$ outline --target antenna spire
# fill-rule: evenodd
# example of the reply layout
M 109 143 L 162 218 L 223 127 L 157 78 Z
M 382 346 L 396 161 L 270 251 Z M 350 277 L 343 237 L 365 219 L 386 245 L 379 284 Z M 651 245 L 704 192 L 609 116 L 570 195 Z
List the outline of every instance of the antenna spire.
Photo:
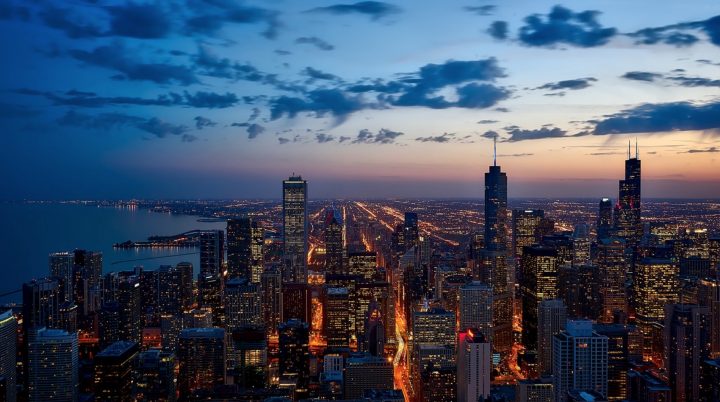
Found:
M 628 140 L 628 161 L 631 157 L 631 142 L 632 141 Z
M 493 138 L 493 148 L 494 146 L 493 155 L 493 166 L 497 166 L 496 162 L 497 156 L 496 147 L 497 137 L 497 133 Z
M 636 136 L 636 151 L 635 158 L 638 159 L 639 159 L 639 154 L 638 141 Z

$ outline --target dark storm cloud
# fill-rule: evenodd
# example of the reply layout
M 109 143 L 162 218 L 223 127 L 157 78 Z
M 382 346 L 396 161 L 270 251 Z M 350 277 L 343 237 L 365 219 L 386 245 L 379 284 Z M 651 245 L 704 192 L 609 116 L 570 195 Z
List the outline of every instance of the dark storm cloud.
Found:
M 495 5 L 484 5 L 480 6 L 468 6 L 464 7 L 464 10 L 468 11 L 475 14 L 483 16 L 487 16 L 492 14 L 495 11 L 496 7 Z
M 687 102 L 682 102 L 655 104 L 646 104 L 622 111 L 595 122 L 595 126 L 592 134 L 599 135 L 634 133 L 648 133 L 695 130 L 706 130 L 715 136 L 720 135 L 720 102 L 716 101 L 711 103 L 701 104 L 694 104 Z
M 415 141 L 420 142 L 426 142 L 445 143 L 452 142 L 456 140 L 456 133 L 443 133 L 443 134 L 435 136 L 421 137 L 415 138 Z
M 488 28 L 486 32 L 491 36 L 496 39 L 501 40 L 507 39 L 508 35 L 508 23 L 504 21 L 494 21 Z
M 390 130 L 382 128 L 374 135 L 369 129 L 364 129 L 360 130 L 358 134 L 352 141 L 352 143 L 357 144 L 363 143 L 366 144 L 393 144 L 398 137 L 404 135 L 404 133 Z
M 300 37 L 295 40 L 295 44 L 309 44 L 314 46 L 321 50 L 330 51 L 334 49 L 334 46 L 323 40 L 317 37 Z
M 319 7 L 308 10 L 308 12 L 321 13 L 329 13 L 338 15 L 349 14 L 361 14 L 369 16 L 373 20 L 377 20 L 392 14 L 398 13 L 402 10 L 398 7 L 388 3 L 376 1 L 364 1 L 350 4 L 339 4 L 323 7 Z
M 139 4 L 130 2 L 119 6 L 111 6 L 106 8 L 111 18 L 110 23 L 110 30 L 106 33 L 109 35 L 130 37 L 144 39 L 153 39 L 167 37 L 170 33 L 172 28 L 170 19 L 168 17 L 171 13 L 160 6 L 161 3 L 151 3 Z
M 316 69 L 312 67 L 307 67 L 301 71 L 301 74 L 306 76 L 314 80 L 339 80 L 340 78 L 333 74 L 324 72 L 320 70 Z
M 547 83 L 539 87 L 535 88 L 536 89 L 561 90 L 578 90 L 586 88 L 592 85 L 590 84 L 598 80 L 592 77 L 586 77 L 588 78 L 583 78 L 567 80 L 564 80 L 556 82 Z
M 624 74 L 622 77 L 623 78 L 631 80 L 651 82 L 657 79 L 662 77 L 662 74 L 640 71 L 632 71 Z
M 580 47 L 594 47 L 606 44 L 618 31 L 614 28 L 605 28 L 598 21 L 598 17 L 601 13 L 595 10 L 588 10 L 580 12 L 574 12 L 567 8 L 557 5 L 550 12 L 547 16 L 536 14 L 524 18 L 525 25 L 520 28 L 518 39 L 523 45 L 542 47 L 553 47 L 557 45 L 568 45 Z
M 564 137 L 567 131 L 557 128 L 541 127 L 540 129 L 528 130 L 517 128 L 512 128 L 506 132 L 511 136 L 505 141 L 510 142 L 515 142 L 529 140 Z
M 162 63 L 146 63 L 135 60 L 129 56 L 122 43 L 117 43 L 111 46 L 109 45 L 98 47 L 91 51 L 79 50 L 80 49 L 70 50 L 69 54 L 74 58 L 86 64 L 113 70 L 120 73 L 120 78 L 131 80 L 146 81 L 150 81 L 161 84 L 176 83 L 187 85 L 199 82 L 193 71 L 189 68 L 185 66 Z
M 217 124 L 217 123 L 208 118 L 201 116 L 197 116 L 194 118 L 196 129 L 200 130 L 206 127 L 210 127 L 218 125 Z
M 356 111 L 367 108 L 372 106 L 363 101 L 361 97 L 350 95 L 338 89 L 318 89 L 308 92 L 306 99 L 295 97 L 282 96 L 270 100 L 271 120 L 275 120 L 285 116 L 292 118 L 296 116 L 298 113 L 307 112 L 313 113 L 316 117 L 322 117 L 329 114 L 341 121 L 345 119 L 348 115 Z

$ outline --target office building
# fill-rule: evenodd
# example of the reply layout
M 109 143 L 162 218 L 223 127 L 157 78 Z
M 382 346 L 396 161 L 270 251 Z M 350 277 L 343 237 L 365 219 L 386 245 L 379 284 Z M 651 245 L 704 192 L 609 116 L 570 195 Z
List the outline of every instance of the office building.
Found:
M 325 272 L 334 273 L 346 273 L 344 265 L 345 256 L 342 219 L 337 210 L 331 208 L 326 211 L 324 222 L 325 262 Z
M 201 232 L 199 236 L 200 246 L 200 275 L 204 277 L 209 276 L 220 276 L 223 272 L 222 268 L 225 251 L 225 246 L 224 231 L 220 230 L 207 230 Z
M 40 327 L 28 335 L 28 363 L 27 368 L 28 378 L 27 387 L 29 401 L 34 402 L 58 401 L 67 402 L 73 402 L 77 401 L 79 389 L 78 372 L 78 337 L 76 333 L 69 333 L 63 330 Z
M 596 258 L 601 282 L 600 291 L 600 295 L 602 302 L 602 309 L 600 321 L 605 323 L 609 323 L 613 322 L 613 316 L 618 312 L 625 315 L 628 313 L 627 298 L 625 284 L 627 280 L 628 266 L 625 255 L 626 243 L 623 239 L 613 237 L 609 238 L 606 237 L 599 240 L 597 248 L 598 249 Z
M 177 355 L 179 364 L 178 387 L 181 398 L 186 398 L 199 390 L 212 391 L 216 386 L 223 385 L 225 381 L 225 331 L 220 328 L 191 328 L 181 330 Z
M 572 390 L 583 391 L 595 391 L 607 396 L 608 380 L 608 338 L 593 331 L 592 326 L 592 321 L 586 320 L 571 320 L 566 323 L 566 329 L 553 337 L 553 385 L 556 402 L 568 402 L 568 392 Z
M 459 292 L 459 330 L 463 331 L 469 328 L 477 328 L 483 333 L 490 333 L 492 326 L 492 288 L 487 284 L 477 281 L 472 281 L 460 287 Z
M 49 276 L 57 279 L 60 287 L 60 300 L 63 302 L 70 302 L 74 300 L 74 291 L 73 287 L 74 283 L 74 253 L 70 252 L 57 252 L 49 254 Z
M 276 333 L 279 324 L 282 318 L 282 310 L 281 306 L 282 300 L 282 283 L 280 270 L 276 267 L 271 266 L 264 270 L 261 276 L 260 290 L 261 294 L 261 317 L 264 326 L 269 333 Z
M 253 283 L 259 283 L 261 274 L 264 269 L 264 229 L 260 223 L 255 219 L 247 217 L 231 219 L 227 220 L 227 256 L 228 276 L 246 278 Z
M 378 272 L 377 267 L 377 254 L 374 252 L 354 252 L 348 254 L 348 273 L 351 275 L 357 275 L 368 281 L 373 280 Z
M 607 400 L 612 401 L 618 401 L 627 400 L 628 396 L 628 390 L 627 375 L 631 361 L 640 361 L 641 357 L 640 350 L 640 337 L 639 332 L 635 326 L 624 324 L 597 324 L 593 326 L 593 330 L 599 334 L 608 338 L 608 390 L 606 396 Z
M 419 227 L 419 223 L 418 214 L 414 212 L 405 212 L 403 224 L 402 228 L 405 251 L 410 249 L 415 246 L 417 246 L 420 238 Z
M 538 371 L 540 375 L 552 375 L 552 355 L 553 337 L 565 329 L 567 318 L 567 309 L 562 300 L 556 299 L 548 299 L 540 302 L 538 306 L 537 337 L 537 341 Z
M 176 402 L 175 354 L 155 349 L 150 349 L 139 354 L 136 365 L 136 379 L 133 389 L 133 398 L 137 401 Z
M 223 290 L 223 285 L 222 278 L 218 275 L 203 276 L 201 273 L 198 279 L 198 306 L 204 310 L 210 311 L 212 314 L 213 326 L 222 327 L 224 323 Z
M 361 398 L 366 390 L 390 390 L 394 389 L 393 365 L 384 358 L 367 355 L 361 355 L 357 357 L 353 356 L 347 359 L 344 374 L 344 399 L 357 399 Z
M 469 329 L 463 332 L 460 332 L 458 340 L 457 365 L 457 393 L 458 401 L 477 401 L 486 398 L 490 396 L 490 390 L 492 370 L 491 361 L 492 360 L 490 343 L 480 331 L 476 329 Z
M 552 383 L 541 380 L 520 380 L 517 385 L 515 402 L 554 402 L 554 395 Z
M 309 329 L 308 324 L 296 319 L 292 319 L 279 325 L 278 331 L 279 337 L 279 371 L 280 375 L 292 375 L 296 376 L 298 380 L 297 384 L 299 388 L 304 388 L 307 384 L 309 373 L 310 354 L 309 349 Z
M 422 345 L 426 344 L 433 345 L 455 345 L 456 323 L 456 315 L 441 308 L 433 308 L 423 312 L 417 311 L 413 313 L 412 327 L 413 345 Z
M 535 245 L 540 243 L 542 236 L 550 233 L 543 233 L 542 229 L 543 227 L 542 223 L 545 218 L 543 210 L 525 209 L 516 209 L 512 211 L 512 240 L 513 250 L 515 258 L 521 258 L 523 253 L 523 247 Z
M 4 388 L 0 394 L 0 400 L 11 401 L 15 401 L 16 397 L 17 371 L 16 365 L 17 353 L 17 319 L 13 316 L 12 310 L 8 310 L 0 315 L 0 376 L 4 378 Z
M 423 402 L 457 402 L 457 383 L 456 378 L 457 372 L 455 367 L 440 368 L 431 366 L 421 372 L 421 395 L 420 400 Z
M 638 156 L 637 143 L 635 157 L 631 157 L 630 150 L 630 144 L 628 144 L 628 158 L 625 162 L 625 179 L 619 181 L 619 192 L 618 201 L 614 210 L 614 228 L 617 236 L 626 240 L 628 245 L 635 245 L 641 239 L 643 232 L 643 228 L 641 220 L 641 162 Z
M 703 386 L 710 384 L 701 384 L 701 363 L 710 358 L 710 342 L 711 320 L 709 308 L 695 305 L 679 304 L 667 304 L 665 308 L 665 319 L 664 323 L 665 335 L 665 366 L 668 371 L 668 377 L 672 395 L 672 400 L 678 402 L 699 401 Z
M 597 231 L 597 236 L 598 240 L 610 237 L 612 233 L 613 227 L 613 209 L 612 200 L 609 198 L 602 198 L 599 203 L 598 215 L 596 227 Z
M 61 289 L 57 279 L 49 278 L 43 278 L 23 284 L 22 294 L 23 296 L 23 326 L 26 333 L 33 328 L 38 327 L 48 327 L 52 328 L 56 326 L 60 302 Z
M 244 327 L 258 327 L 262 325 L 262 321 L 260 301 L 260 295 L 257 285 L 253 283 L 247 278 L 242 278 L 238 277 L 230 280 L 225 284 L 224 295 L 225 319 L 225 327 L 229 332 Z
M 327 287 L 325 290 L 325 302 L 323 308 L 324 317 L 323 320 L 328 347 L 347 348 L 349 344 L 351 334 L 350 319 L 351 308 L 349 292 L 347 288 L 339 287 Z
M 668 259 L 660 259 L 645 257 L 636 266 L 633 286 L 635 307 L 638 328 L 643 336 L 643 358 L 648 359 L 655 358 L 652 345 L 653 324 L 658 324 L 663 322 L 665 318 L 665 305 L 679 302 L 679 290 L 678 267 L 674 262 Z
M 134 370 L 139 351 L 139 346 L 136 342 L 124 341 L 118 341 L 105 348 L 101 352 L 96 355 L 94 360 L 95 366 L 95 395 L 97 400 L 104 401 L 133 401 L 132 392 Z
M 268 346 L 264 331 L 262 329 L 246 327 L 233 331 L 231 336 L 232 342 L 232 347 L 228 348 L 228 360 L 233 371 L 234 379 L 234 383 L 243 388 L 250 389 L 260 389 L 266 387 L 267 383 L 268 365 Z
M 524 248 L 521 266 L 520 288 L 522 297 L 522 342 L 528 350 L 536 351 L 538 346 L 537 342 L 538 332 L 538 308 L 540 301 L 558 298 L 558 255 L 555 249 L 538 246 L 528 246 Z
M 283 182 L 283 282 L 307 283 L 308 226 L 307 201 L 307 182 L 300 176 L 292 176 Z

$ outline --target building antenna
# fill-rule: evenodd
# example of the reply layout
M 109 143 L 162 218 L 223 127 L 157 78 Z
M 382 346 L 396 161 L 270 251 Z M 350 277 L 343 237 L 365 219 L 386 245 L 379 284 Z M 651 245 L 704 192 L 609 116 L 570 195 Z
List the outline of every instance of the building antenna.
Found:
M 497 133 L 494 137 L 493 135 L 493 144 L 494 148 L 493 153 L 493 166 L 497 166 L 496 162 L 497 154 L 496 149 L 497 137 Z
M 639 159 L 639 154 L 638 141 L 636 136 L 636 154 L 635 158 L 638 159 Z
M 628 160 L 630 159 L 631 155 L 631 142 L 632 141 L 628 140 Z

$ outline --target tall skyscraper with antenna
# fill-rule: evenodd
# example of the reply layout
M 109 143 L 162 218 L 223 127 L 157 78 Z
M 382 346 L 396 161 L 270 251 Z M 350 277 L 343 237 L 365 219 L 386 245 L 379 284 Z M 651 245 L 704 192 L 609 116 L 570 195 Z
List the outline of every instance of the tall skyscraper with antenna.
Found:
M 302 283 L 307 283 L 308 226 L 307 199 L 307 182 L 300 176 L 293 176 L 283 181 L 283 254 L 284 264 L 282 274 L 283 282 Z
M 625 239 L 628 245 L 634 245 L 639 241 L 643 233 L 643 229 L 641 219 L 641 162 L 639 158 L 639 151 L 636 139 L 635 150 L 635 156 L 631 157 L 631 145 L 628 141 L 628 158 L 625 162 L 625 179 L 619 181 L 619 194 L 617 203 L 615 206 L 614 220 L 615 232 L 618 237 Z
M 501 353 L 508 352 L 512 346 L 512 295 L 509 284 L 509 275 L 510 251 L 508 244 L 507 176 L 497 164 L 496 139 L 495 137 L 493 151 L 493 164 L 485 175 L 485 196 L 484 200 L 485 224 L 484 232 L 485 248 L 481 253 L 480 259 L 474 277 L 490 285 L 493 292 L 492 332 L 488 334 L 491 339 L 494 351 Z

